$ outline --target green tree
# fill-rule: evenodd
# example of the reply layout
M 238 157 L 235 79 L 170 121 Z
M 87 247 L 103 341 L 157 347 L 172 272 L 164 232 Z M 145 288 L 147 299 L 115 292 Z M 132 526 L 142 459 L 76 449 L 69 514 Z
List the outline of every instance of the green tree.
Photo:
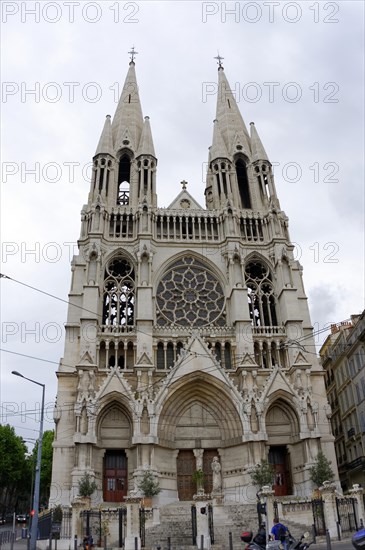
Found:
M 40 504 L 45 506 L 48 502 L 50 491 L 52 472 L 53 450 L 54 430 L 48 430 L 43 433 L 42 447 L 41 468 L 40 491 Z M 31 462 L 34 473 L 35 467 L 38 449 L 38 441 L 33 450 Z
M 331 466 L 331 461 L 329 461 L 322 451 L 319 451 L 314 464 L 310 469 L 310 478 L 317 487 L 320 487 L 324 481 L 332 481 L 335 476 Z
M 261 459 L 261 463 L 257 464 L 250 474 L 252 480 L 254 484 L 260 487 L 267 485 L 272 486 L 273 482 L 274 474 L 274 470 L 272 466 L 267 459 Z
M 14 428 L 9 425 L 0 425 L 0 513 L 1 515 L 7 511 L 23 511 L 28 510 L 31 484 L 31 478 L 29 464 L 27 457 L 27 448 L 22 438 L 16 435 Z

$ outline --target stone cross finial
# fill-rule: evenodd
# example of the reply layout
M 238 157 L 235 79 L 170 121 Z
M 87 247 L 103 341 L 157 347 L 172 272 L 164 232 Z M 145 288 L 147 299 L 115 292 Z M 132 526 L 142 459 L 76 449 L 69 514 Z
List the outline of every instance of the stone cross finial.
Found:
M 223 67 L 222 62 L 222 61 L 224 58 L 219 55 L 219 51 L 218 54 L 216 57 L 213 58 L 218 60 L 218 64 L 220 68 Z
M 186 190 L 188 183 L 188 181 L 187 183 L 184 179 L 182 182 L 181 180 L 182 189 L 185 190 Z
M 134 62 L 134 58 L 136 54 L 137 56 L 138 52 L 136 52 L 134 46 L 131 49 L 131 51 L 127 53 L 131 55 L 131 62 Z

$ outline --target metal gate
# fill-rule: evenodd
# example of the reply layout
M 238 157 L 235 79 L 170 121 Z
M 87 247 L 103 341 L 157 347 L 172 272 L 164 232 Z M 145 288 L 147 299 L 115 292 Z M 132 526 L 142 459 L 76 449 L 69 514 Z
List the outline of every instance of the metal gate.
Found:
M 336 505 L 338 522 L 341 527 L 341 533 L 357 531 L 358 527 L 356 513 L 356 499 L 347 497 L 340 498 L 336 497 Z
M 119 546 L 120 548 L 124 547 L 125 538 L 126 534 L 126 527 L 127 509 L 125 508 L 121 508 L 119 509 L 118 510 L 119 530 Z
M 316 536 L 325 535 L 326 533 L 326 528 L 324 514 L 324 504 L 322 499 L 313 499 L 312 502 L 312 508 L 315 531 Z
M 197 506 L 193 505 L 191 507 L 191 511 L 192 531 L 192 544 L 195 545 L 196 545 L 197 535 L 197 516 L 196 507 Z
M 102 545 L 104 536 L 103 532 L 102 519 L 103 514 L 101 510 L 83 510 L 79 513 L 82 519 L 82 537 L 91 537 L 97 546 Z
M 145 508 L 143 507 L 142 506 L 139 510 L 140 527 L 140 531 L 141 547 L 144 548 L 145 546 Z
M 214 544 L 214 532 L 213 513 L 213 508 L 211 504 L 208 504 L 208 522 L 209 532 L 211 544 Z
M 38 522 L 38 537 L 40 540 L 44 540 L 49 538 L 51 533 L 52 523 L 52 512 L 47 512 L 39 517 Z

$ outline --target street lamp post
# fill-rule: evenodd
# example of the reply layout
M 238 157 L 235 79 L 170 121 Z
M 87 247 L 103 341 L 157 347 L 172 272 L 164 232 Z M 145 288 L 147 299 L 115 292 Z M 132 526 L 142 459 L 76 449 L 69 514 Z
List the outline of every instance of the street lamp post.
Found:
M 36 465 L 34 486 L 33 507 L 33 512 L 34 514 L 32 518 L 31 531 L 30 550 L 36 550 L 38 526 L 38 516 L 40 492 L 41 457 L 42 455 L 43 426 L 44 414 L 45 385 L 29 378 L 16 371 L 12 371 L 12 374 L 23 378 L 42 387 L 42 397 L 41 412 L 39 434 Z

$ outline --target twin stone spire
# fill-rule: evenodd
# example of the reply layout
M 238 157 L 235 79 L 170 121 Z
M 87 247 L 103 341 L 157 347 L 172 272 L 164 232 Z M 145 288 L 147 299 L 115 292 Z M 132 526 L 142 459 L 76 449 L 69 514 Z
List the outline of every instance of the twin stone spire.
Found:
M 136 76 L 134 60 L 131 60 L 123 88 L 113 119 L 107 115 L 94 158 L 100 155 L 108 155 L 116 160 L 123 149 L 131 152 L 131 156 L 136 159 L 142 155 L 146 155 L 155 159 L 157 164 L 150 124 L 149 117 L 143 117 Z M 246 165 L 259 161 L 263 161 L 270 164 L 266 153 L 254 124 L 250 123 L 250 134 L 249 134 L 227 79 L 221 63 L 218 69 L 218 86 L 216 112 L 214 123 L 212 145 L 209 149 L 208 175 L 212 168 L 212 163 L 223 160 L 233 163 L 238 154 L 245 159 Z
M 130 64 L 121 95 L 112 122 L 110 115 L 107 114 L 104 126 L 95 155 L 104 154 L 108 154 L 115 157 L 120 149 L 126 148 L 130 149 L 135 155 L 146 154 L 155 157 L 155 153 L 150 125 L 148 116 L 143 118 L 136 77 L 135 68 L 135 64 L 132 60 Z

